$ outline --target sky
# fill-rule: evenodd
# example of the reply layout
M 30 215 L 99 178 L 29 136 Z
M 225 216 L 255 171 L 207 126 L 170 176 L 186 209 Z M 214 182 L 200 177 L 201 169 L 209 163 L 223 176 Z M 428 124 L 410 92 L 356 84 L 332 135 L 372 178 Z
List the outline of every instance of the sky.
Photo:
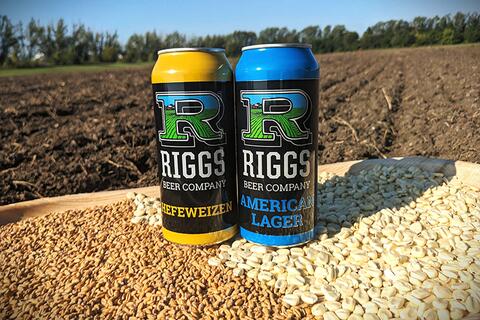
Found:
M 234 1 L 222 0 L 130 0 L 96 0 L 0 0 L 0 13 L 8 16 L 13 23 L 22 22 L 26 24 L 32 17 L 43 24 L 52 23 L 63 17 L 69 26 L 75 23 L 83 23 L 94 31 L 117 31 L 120 41 L 124 44 L 131 34 L 155 30 L 163 34 L 178 31 L 189 36 L 199 36 L 209 34 L 226 34 L 235 30 L 258 31 L 270 26 L 287 27 L 291 29 L 301 29 L 309 25 L 330 25 L 343 24 L 349 29 L 362 34 L 367 27 L 381 21 L 396 19 L 410 20 L 417 16 L 428 16 L 452 14 L 458 11 L 466 13 L 475 11 L 480 12 L 480 0 L 474 0 L 359 0 L 297 0 L 293 1 L 281 0 L 238 0 Z

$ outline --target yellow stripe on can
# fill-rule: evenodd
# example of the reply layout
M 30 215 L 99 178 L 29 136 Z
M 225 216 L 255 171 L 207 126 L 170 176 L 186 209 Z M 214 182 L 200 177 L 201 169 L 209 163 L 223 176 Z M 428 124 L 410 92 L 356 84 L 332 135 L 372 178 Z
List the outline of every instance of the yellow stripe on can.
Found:
M 219 243 L 231 238 L 236 234 L 238 230 L 236 225 L 219 231 L 207 233 L 197 234 L 178 233 L 164 228 L 161 228 L 165 239 L 172 242 L 180 244 L 189 245 L 209 245 Z
M 223 51 L 167 51 L 165 53 L 159 52 L 158 58 L 151 75 L 152 84 L 159 83 L 194 82 L 223 81 L 231 81 L 233 77 L 232 72 L 232 68 Z

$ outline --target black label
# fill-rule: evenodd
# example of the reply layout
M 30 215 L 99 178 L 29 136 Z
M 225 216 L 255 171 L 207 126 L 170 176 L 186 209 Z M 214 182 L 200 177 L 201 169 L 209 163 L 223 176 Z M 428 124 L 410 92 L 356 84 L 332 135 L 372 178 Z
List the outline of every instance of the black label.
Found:
M 163 226 L 170 231 L 193 234 L 213 232 L 228 228 L 235 224 L 237 220 L 235 185 L 235 144 L 233 90 L 231 82 L 193 82 L 187 83 L 153 84 L 155 121 L 157 130 L 158 172 L 160 180 L 163 222 Z
M 318 80 L 299 80 L 297 81 L 253 81 L 236 83 L 237 140 L 238 174 L 238 195 L 240 226 L 246 230 L 265 235 L 294 235 L 313 230 L 316 209 L 318 124 Z

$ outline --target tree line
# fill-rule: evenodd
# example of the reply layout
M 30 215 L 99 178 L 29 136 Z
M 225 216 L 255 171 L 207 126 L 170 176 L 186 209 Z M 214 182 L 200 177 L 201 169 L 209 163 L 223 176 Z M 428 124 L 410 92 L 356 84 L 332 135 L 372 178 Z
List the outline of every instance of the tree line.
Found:
M 311 43 L 315 53 L 323 53 L 364 49 L 421 46 L 429 45 L 469 43 L 480 42 L 480 16 L 477 12 L 466 14 L 459 12 L 452 16 L 416 17 L 412 21 L 392 20 L 377 23 L 369 28 L 361 36 L 356 32 L 347 30 L 344 25 L 326 26 L 322 28 L 317 25 L 309 26 L 301 30 L 275 27 L 266 28 L 258 33 L 247 31 L 235 31 L 229 34 L 188 37 L 178 32 L 163 35 L 154 31 L 131 35 L 124 46 L 120 43 L 117 32 L 95 32 L 83 24 L 75 24 L 69 28 L 62 18 L 55 23 L 44 25 L 33 19 L 25 26 L 20 23 L 14 25 L 7 16 L 0 15 L 0 66 L 14 67 L 29 66 L 83 64 L 109 62 L 132 62 L 153 61 L 156 57 L 156 53 L 159 49 L 178 47 L 224 47 L 228 56 L 239 56 L 243 46 L 255 44 L 292 42 Z

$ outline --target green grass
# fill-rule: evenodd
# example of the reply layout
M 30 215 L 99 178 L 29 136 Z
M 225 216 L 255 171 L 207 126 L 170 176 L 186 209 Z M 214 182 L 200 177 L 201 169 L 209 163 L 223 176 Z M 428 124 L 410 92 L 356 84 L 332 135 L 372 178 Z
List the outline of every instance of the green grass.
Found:
M 216 137 L 216 134 L 212 130 L 203 120 L 212 118 L 217 112 L 217 110 L 204 110 L 201 114 L 202 117 L 188 116 L 181 116 L 175 115 L 175 110 L 165 110 L 165 119 L 166 133 L 162 135 L 162 139 L 178 139 L 177 128 L 177 120 L 186 120 L 192 123 L 197 134 L 201 137 L 205 139 L 211 139 Z
M 262 109 L 252 109 L 250 112 L 251 120 L 250 129 L 250 133 L 244 135 L 245 138 L 258 139 L 262 139 L 271 138 L 273 134 L 269 133 L 264 133 Z M 282 126 L 283 131 L 288 137 L 295 138 L 300 137 L 304 134 L 294 125 L 283 115 L 269 115 L 269 119 L 277 120 Z M 305 110 L 295 110 L 295 109 L 289 112 L 290 119 L 301 116 Z
M 60 66 L 45 67 L 25 68 L 0 68 L 0 77 L 6 77 L 23 76 L 43 74 L 69 73 L 90 72 L 96 72 L 116 70 L 127 69 L 135 69 L 142 68 L 153 67 L 153 62 L 144 62 L 140 63 L 136 63 L 132 64 L 122 63 L 100 64 L 90 65 L 82 65 Z

